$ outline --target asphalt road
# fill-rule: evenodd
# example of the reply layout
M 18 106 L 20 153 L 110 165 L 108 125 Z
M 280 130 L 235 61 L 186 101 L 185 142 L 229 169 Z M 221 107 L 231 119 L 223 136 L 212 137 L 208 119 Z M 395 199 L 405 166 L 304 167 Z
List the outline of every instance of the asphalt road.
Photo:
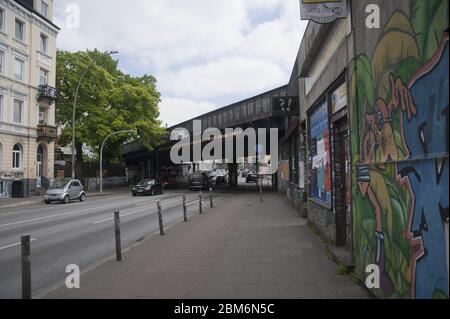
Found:
M 50 288 L 64 283 L 67 275 L 65 271 L 68 264 L 77 264 L 82 271 L 115 255 L 113 210 L 120 209 L 122 248 L 126 249 L 146 237 L 159 232 L 156 201 L 161 200 L 165 227 L 182 220 L 182 195 L 187 194 L 188 215 L 198 214 L 198 193 L 184 190 L 167 190 L 162 195 L 134 197 L 128 192 L 105 196 L 88 198 L 86 202 L 75 201 L 67 205 L 56 203 L 48 205 L 42 204 L 33 204 L 22 207 L 3 209 L 0 213 L 0 298 L 21 298 L 21 278 L 20 239 L 21 235 L 31 235 L 31 249 L 32 283 L 33 296 L 38 296 Z M 219 203 L 236 194 L 227 190 L 216 189 L 213 200 Z M 209 207 L 209 198 L 205 192 L 203 207 Z

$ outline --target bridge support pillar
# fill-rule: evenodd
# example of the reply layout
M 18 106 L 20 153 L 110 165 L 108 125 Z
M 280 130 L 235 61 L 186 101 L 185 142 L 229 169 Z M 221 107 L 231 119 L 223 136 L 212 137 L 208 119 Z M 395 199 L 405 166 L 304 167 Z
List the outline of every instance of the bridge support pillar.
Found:
M 228 183 L 229 187 L 237 187 L 238 183 L 238 164 L 236 163 L 228 163 Z

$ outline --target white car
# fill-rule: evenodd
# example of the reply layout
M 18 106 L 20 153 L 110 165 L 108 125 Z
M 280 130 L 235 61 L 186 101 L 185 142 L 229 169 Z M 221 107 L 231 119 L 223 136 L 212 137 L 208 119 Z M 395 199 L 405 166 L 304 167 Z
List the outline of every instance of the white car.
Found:
M 73 179 L 56 179 L 52 184 L 46 193 L 44 197 L 44 202 L 47 204 L 57 201 L 66 204 L 73 200 L 78 200 L 83 203 L 86 199 L 86 195 L 82 184 L 79 180 Z

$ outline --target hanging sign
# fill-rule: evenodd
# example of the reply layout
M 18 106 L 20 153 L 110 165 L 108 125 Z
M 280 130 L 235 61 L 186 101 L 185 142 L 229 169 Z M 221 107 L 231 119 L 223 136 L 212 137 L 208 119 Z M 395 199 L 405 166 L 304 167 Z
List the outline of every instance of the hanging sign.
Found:
M 337 0 L 333 1 L 327 0 L 300 0 L 300 14 L 302 20 L 310 20 L 314 21 L 318 23 L 329 23 L 337 19 L 341 18 L 345 18 L 347 15 L 347 0 Z

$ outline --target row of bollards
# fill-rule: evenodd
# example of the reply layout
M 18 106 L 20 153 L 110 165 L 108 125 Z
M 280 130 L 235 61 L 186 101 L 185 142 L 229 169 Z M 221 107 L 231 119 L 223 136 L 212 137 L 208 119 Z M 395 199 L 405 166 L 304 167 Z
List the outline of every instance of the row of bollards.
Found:
M 31 249 L 30 244 L 31 240 L 29 235 L 21 236 L 21 270 L 22 292 L 22 299 L 32 299 L 31 271 L 31 263 L 30 259 Z M 122 260 L 121 236 L 120 225 L 120 214 L 119 210 L 114 210 L 114 227 L 115 235 L 116 257 L 117 262 Z M 160 235 L 165 235 L 164 230 L 163 218 L 162 213 L 162 209 L 160 201 L 156 201 Z M 183 216 L 184 222 L 188 222 L 187 215 L 186 195 L 182 195 L 182 200 Z M 199 194 L 199 214 L 203 214 L 203 206 L 202 208 L 203 196 L 201 192 Z M 213 208 L 213 198 L 212 189 L 209 190 L 210 200 L 210 207 Z
M 120 220 L 119 211 L 115 211 L 114 215 L 115 225 L 116 249 L 116 257 L 117 261 L 122 261 L 121 250 L 120 226 Z M 162 209 L 160 201 L 157 201 L 157 209 L 159 228 L 159 232 L 161 236 L 165 235 L 164 228 L 163 220 Z M 186 195 L 183 195 L 182 198 L 183 218 L 184 222 L 187 222 L 187 214 Z M 199 194 L 199 214 L 203 214 L 203 208 L 202 204 L 203 200 L 203 196 L 201 192 Z M 212 190 L 211 187 L 209 191 L 210 203 L 210 207 L 213 208 L 213 197 Z

